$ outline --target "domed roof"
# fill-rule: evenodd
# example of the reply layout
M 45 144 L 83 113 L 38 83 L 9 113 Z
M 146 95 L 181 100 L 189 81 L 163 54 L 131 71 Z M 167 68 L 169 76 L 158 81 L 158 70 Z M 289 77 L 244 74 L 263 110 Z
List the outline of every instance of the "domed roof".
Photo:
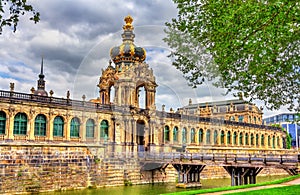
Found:
M 144 48 L 135 46 L 133 42 L 134 42 L 134 39 L 135 35 L 133 32 L 134 27 L 132 25 L 133 18 L 131 16 L 127 16 L 124 18 L 125 24 L 123 27 L 124 32 L 123 32 L 122 36 L 123 40 L 123 43 L 119 46 L 111 48 L 110 52 L 110 56 L 113 62 L 116 64 L 123 62 L 126 64 L 134 62 L 142 62 L 145 60 L 146 56 L 146 52 Z

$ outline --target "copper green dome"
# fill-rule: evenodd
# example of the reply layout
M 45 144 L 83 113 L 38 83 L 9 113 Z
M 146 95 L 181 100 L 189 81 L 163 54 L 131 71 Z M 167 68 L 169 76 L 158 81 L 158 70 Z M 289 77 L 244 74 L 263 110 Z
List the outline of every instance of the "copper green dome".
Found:
M 123 31 L 122 37 L 123 39 L 123 43 L 119 46 L 111 48 L 110 52 L 110 56 L 112 60 L 115 64 L 118 64 L 123 62 L 126 64 L 134 62 L 142 62 L 145 60 L 146 56 L 146 52 L 144 48 L 135 46 L 133 42 L 134 42 L 134 38 L 135 36 L 133 32 L 134 27 L 132 26 L 132 22 L 133 20 L 131 16 L 126 16 L 124 20 L 125 21 L 125 25 L 123 27 L 124 33 Z

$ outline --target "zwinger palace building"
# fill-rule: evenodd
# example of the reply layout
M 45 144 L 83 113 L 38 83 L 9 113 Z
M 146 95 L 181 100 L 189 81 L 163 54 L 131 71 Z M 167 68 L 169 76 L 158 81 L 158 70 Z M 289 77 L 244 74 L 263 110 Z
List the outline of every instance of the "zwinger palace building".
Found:
M 53 91 L 45 91 L 45 79 L 42 62 L 36 89 L 32 88 L 30 93 L 16 92 L 12 82 L 9 90 L 0 90 L 0 142 L 25 142 L 31 143 L 74 144 L 107 146 L 111 152 L 139 152 L 148 151 L 163 152 L 188 151 L 192 152 L 222 148 L 232 149 L 236 152 L 246 149 L 253 149 L 253 151 L 276 150 L 285 148 L 286 133 L 279 128 L 262 125 L 262 110 L 255 105 L 241 98 L 227 101 L 209 102 L 194 104 L 190 101 L 188 105 L 174 111 L 156 110 L 155 101 L 157 83 L 153 71 L 145 61 L 146 57 L 145 49 L 134 44 L 135 37 L 132 17 L 127 15 L 123 29 L 121 45 L 111 48 L 110 53 L 111 60 L 99 79 L 99 96 L 89 101 L 84 98 L 80 100 L 70 99 L 69 91 L 65 98 L 58 98 L 53 96 Z M 145 109 L 139 105 L 139 91 L 142 87 L 145 92 Z M 109 102 L 112 95 L 114 97 L 113 102 Z M 114 86 L 114 95 L 111 93 Z

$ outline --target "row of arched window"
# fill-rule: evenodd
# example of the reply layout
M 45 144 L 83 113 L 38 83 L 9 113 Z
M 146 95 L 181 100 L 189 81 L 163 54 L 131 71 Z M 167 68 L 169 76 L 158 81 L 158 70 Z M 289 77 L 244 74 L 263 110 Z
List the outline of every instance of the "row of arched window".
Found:
M 28 120 L 28 116 L 24 113 L 17 113 L 14 118 L 13 135 L 27 135 Z M 34 125 L 34 136 L 46 136 L 47 128 L 47 120 L 46 116 L 42 114 L 38 114 L 35 118 Z M 62 116 L 55 116 L 53 123 L 53 136 L 58 137 L 64 137 L 64 130 L 65 122 Z M 70 126 L 70 138 L 80 138 L 80 125 L 81 127 L 80 119 L 76 117 L 71 119 Z M 92 119 L 87 119 L 85 126 L 86 134 L 86 138 L 95 138 L 95 121 Z M 102 120 L 100 124 L 100 138 L 108 139 L 109 133 L 108 135 L 109 124 L 107 120 Z M 0 134 L 5 134 L 6 122 L 6 113 L 0 110 Z
M 197 143 L 201 144 L 214 145 L 226 145 L 224 144 L 233 145 L 238 145 L 242 146 L 244 145 L 268 146 L 273 148 L 280 147 L 280 141 L 283 139 L 278 136 L 273 135 L 269 135 L 250 133 L 239 132 L 235 131 L 233 132 L 229 131 L 225 132 L 224 130 L 219 131 L 217 130 L 209 130 L 198 129 L 198 141 Z M 171 132 L 169 127 L 170 126 L 164 126 L 164 133 L 163 138 L 164 142 L 168 142 L 173 141 L 173 143 L 179 142 L 178 132 L 178 128 L 176 125 Z M 189 133 L 190 133 L 190 138 L 189 143 L 196 143 L 196 129 L 192 128 Z M 187 143 L 187 129 L 183 127 L 181 134 L 181 143 Z M 173 140 L 170 140 L 171 133 L 173 134 Z

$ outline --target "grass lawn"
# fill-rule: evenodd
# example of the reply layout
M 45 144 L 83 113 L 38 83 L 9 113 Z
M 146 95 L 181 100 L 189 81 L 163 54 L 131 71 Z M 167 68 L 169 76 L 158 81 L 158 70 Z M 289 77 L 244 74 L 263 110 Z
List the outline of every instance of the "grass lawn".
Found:
M 234 186 L 217 188 L 198 190 L 194 190 L 178 192 L 163 194 L 164 195 L 191 195 L 202 194 L 206 193 L 219 192 L 224 191 L 225 194 L 227 190 L 243 189 L 253 187 L 269 185 L 275 184 L 279 184 L 287 182 L 297 178 L 300 178 L 300 175 L 294 175 L 296 176 L 292 176 L 285 178 L 281 179 L 267 182 L 256 184 L 251 184 L 238 186 Z M 300 194 L 300 193 L 293 193 L 296 194 Z M 299 185 L 296 186 L 299 188 Z M 280 193 L 278 194 L 282 194 L 284 193 Z M 271 194 L 274 195 L 276 194 Z
M 300 185 L 293 185 L 291 186 L 281 187 L 266 189 L 250 191 L 245 192 L 233 193 L 235 195 L 278 195 L 293 195 L 300 194 Z

